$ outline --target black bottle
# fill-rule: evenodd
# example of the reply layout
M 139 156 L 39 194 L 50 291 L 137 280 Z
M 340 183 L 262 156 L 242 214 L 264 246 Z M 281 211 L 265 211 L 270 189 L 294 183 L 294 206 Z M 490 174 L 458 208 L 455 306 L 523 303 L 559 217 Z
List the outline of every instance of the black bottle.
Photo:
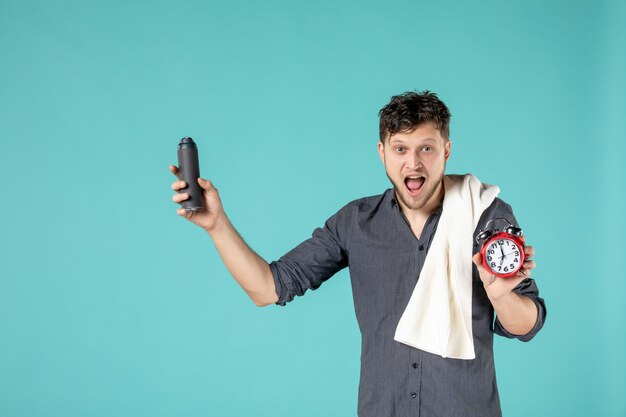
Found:
M 197 180 L 200 176 L 198 154 L 197 146 L 191 137 L 183 137 L 178 146 L 179 179 L 186 182 L 187 186 L 179 191 L 182 193 L 185 192 L 189 194 L 189 198 L 180 203 L 184 209 L 191 211 L 198 211 L 203 209 L 203 190 L 199 185 Z

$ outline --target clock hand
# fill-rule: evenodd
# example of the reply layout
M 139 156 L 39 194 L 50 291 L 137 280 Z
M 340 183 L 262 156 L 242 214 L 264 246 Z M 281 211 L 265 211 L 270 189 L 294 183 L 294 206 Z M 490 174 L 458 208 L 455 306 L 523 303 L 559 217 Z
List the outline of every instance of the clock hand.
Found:
M 501 259 L 500 266 L 502 265 L 505 257 L 503 250 L 503 248 L 501 245 L 500 248 L 502 255 L 500 258 Z

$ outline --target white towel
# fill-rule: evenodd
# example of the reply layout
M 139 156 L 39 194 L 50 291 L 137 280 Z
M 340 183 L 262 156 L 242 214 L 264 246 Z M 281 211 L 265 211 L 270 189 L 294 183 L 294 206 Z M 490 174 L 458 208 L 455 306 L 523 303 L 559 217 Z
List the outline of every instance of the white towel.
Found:
M 445 192 L 441 216 L 434 236 L 419 277 L 408 304 L 399 322 L 395 333 L 394 340 L 443 357 L 471 360 L 475 358 L 472 327 L 472 255 L 473 233 L 484 210 L 489 207 L 500 191 L 498 186 L 483 184 L 472 174 L 443 176 Z

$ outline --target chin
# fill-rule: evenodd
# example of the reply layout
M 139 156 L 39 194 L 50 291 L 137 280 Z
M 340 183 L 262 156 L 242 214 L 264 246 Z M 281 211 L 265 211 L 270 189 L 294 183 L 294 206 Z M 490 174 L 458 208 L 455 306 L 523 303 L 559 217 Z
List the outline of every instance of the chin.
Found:
M 402 184 L 402 187 L 398 187 L 394 182 L 393 187 L 397 197 L 402 201 L 403 205 L 410 209 L 414 210 L 418 210 L 424 207 L 426 203 L 424 200 L 422 195 L 415 197 L 411 196 L 406 190 L 404 184 Z
M 427 201 L 425 201 L 421 198 L 418 198 L 416 201 L 413 197 L 409 197 L 404 199 L 404 204 L 410 209 L 415 210 L 419 210 L 421 209 L 426 205 Z
M 420 210 L 426 206 L 429 201 L 433 198 L 438 189 L 438 185 L 443 179 L 443 175 L 439 182 L 434 184 L 428 183 L 424 183 L 418 196 L 411 196 L 404 183 L 402 183 L 400 187 L 396 182 L 392 181 L 396 194 L 401 199 L 403 204 L 408 208 L 412 210 Z

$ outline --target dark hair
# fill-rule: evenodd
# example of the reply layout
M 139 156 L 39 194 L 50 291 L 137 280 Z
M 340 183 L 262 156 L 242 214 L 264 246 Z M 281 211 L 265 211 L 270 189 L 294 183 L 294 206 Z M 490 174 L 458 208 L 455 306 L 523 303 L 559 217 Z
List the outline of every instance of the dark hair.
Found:
M 380 122 L 379 127 L 380 141 L 384 143 L 386 138 L 399 132 L 411 132 L 420 125 L 430 122 L 434 123 L 444 139 L 449 140 L 449 123 L 451 115 L 445 104 L 439 99 L 435 93 L 426 90 L 422 92 L 406 92 L 400 95 L 393 96 L 390 102 L 379 111 Z

